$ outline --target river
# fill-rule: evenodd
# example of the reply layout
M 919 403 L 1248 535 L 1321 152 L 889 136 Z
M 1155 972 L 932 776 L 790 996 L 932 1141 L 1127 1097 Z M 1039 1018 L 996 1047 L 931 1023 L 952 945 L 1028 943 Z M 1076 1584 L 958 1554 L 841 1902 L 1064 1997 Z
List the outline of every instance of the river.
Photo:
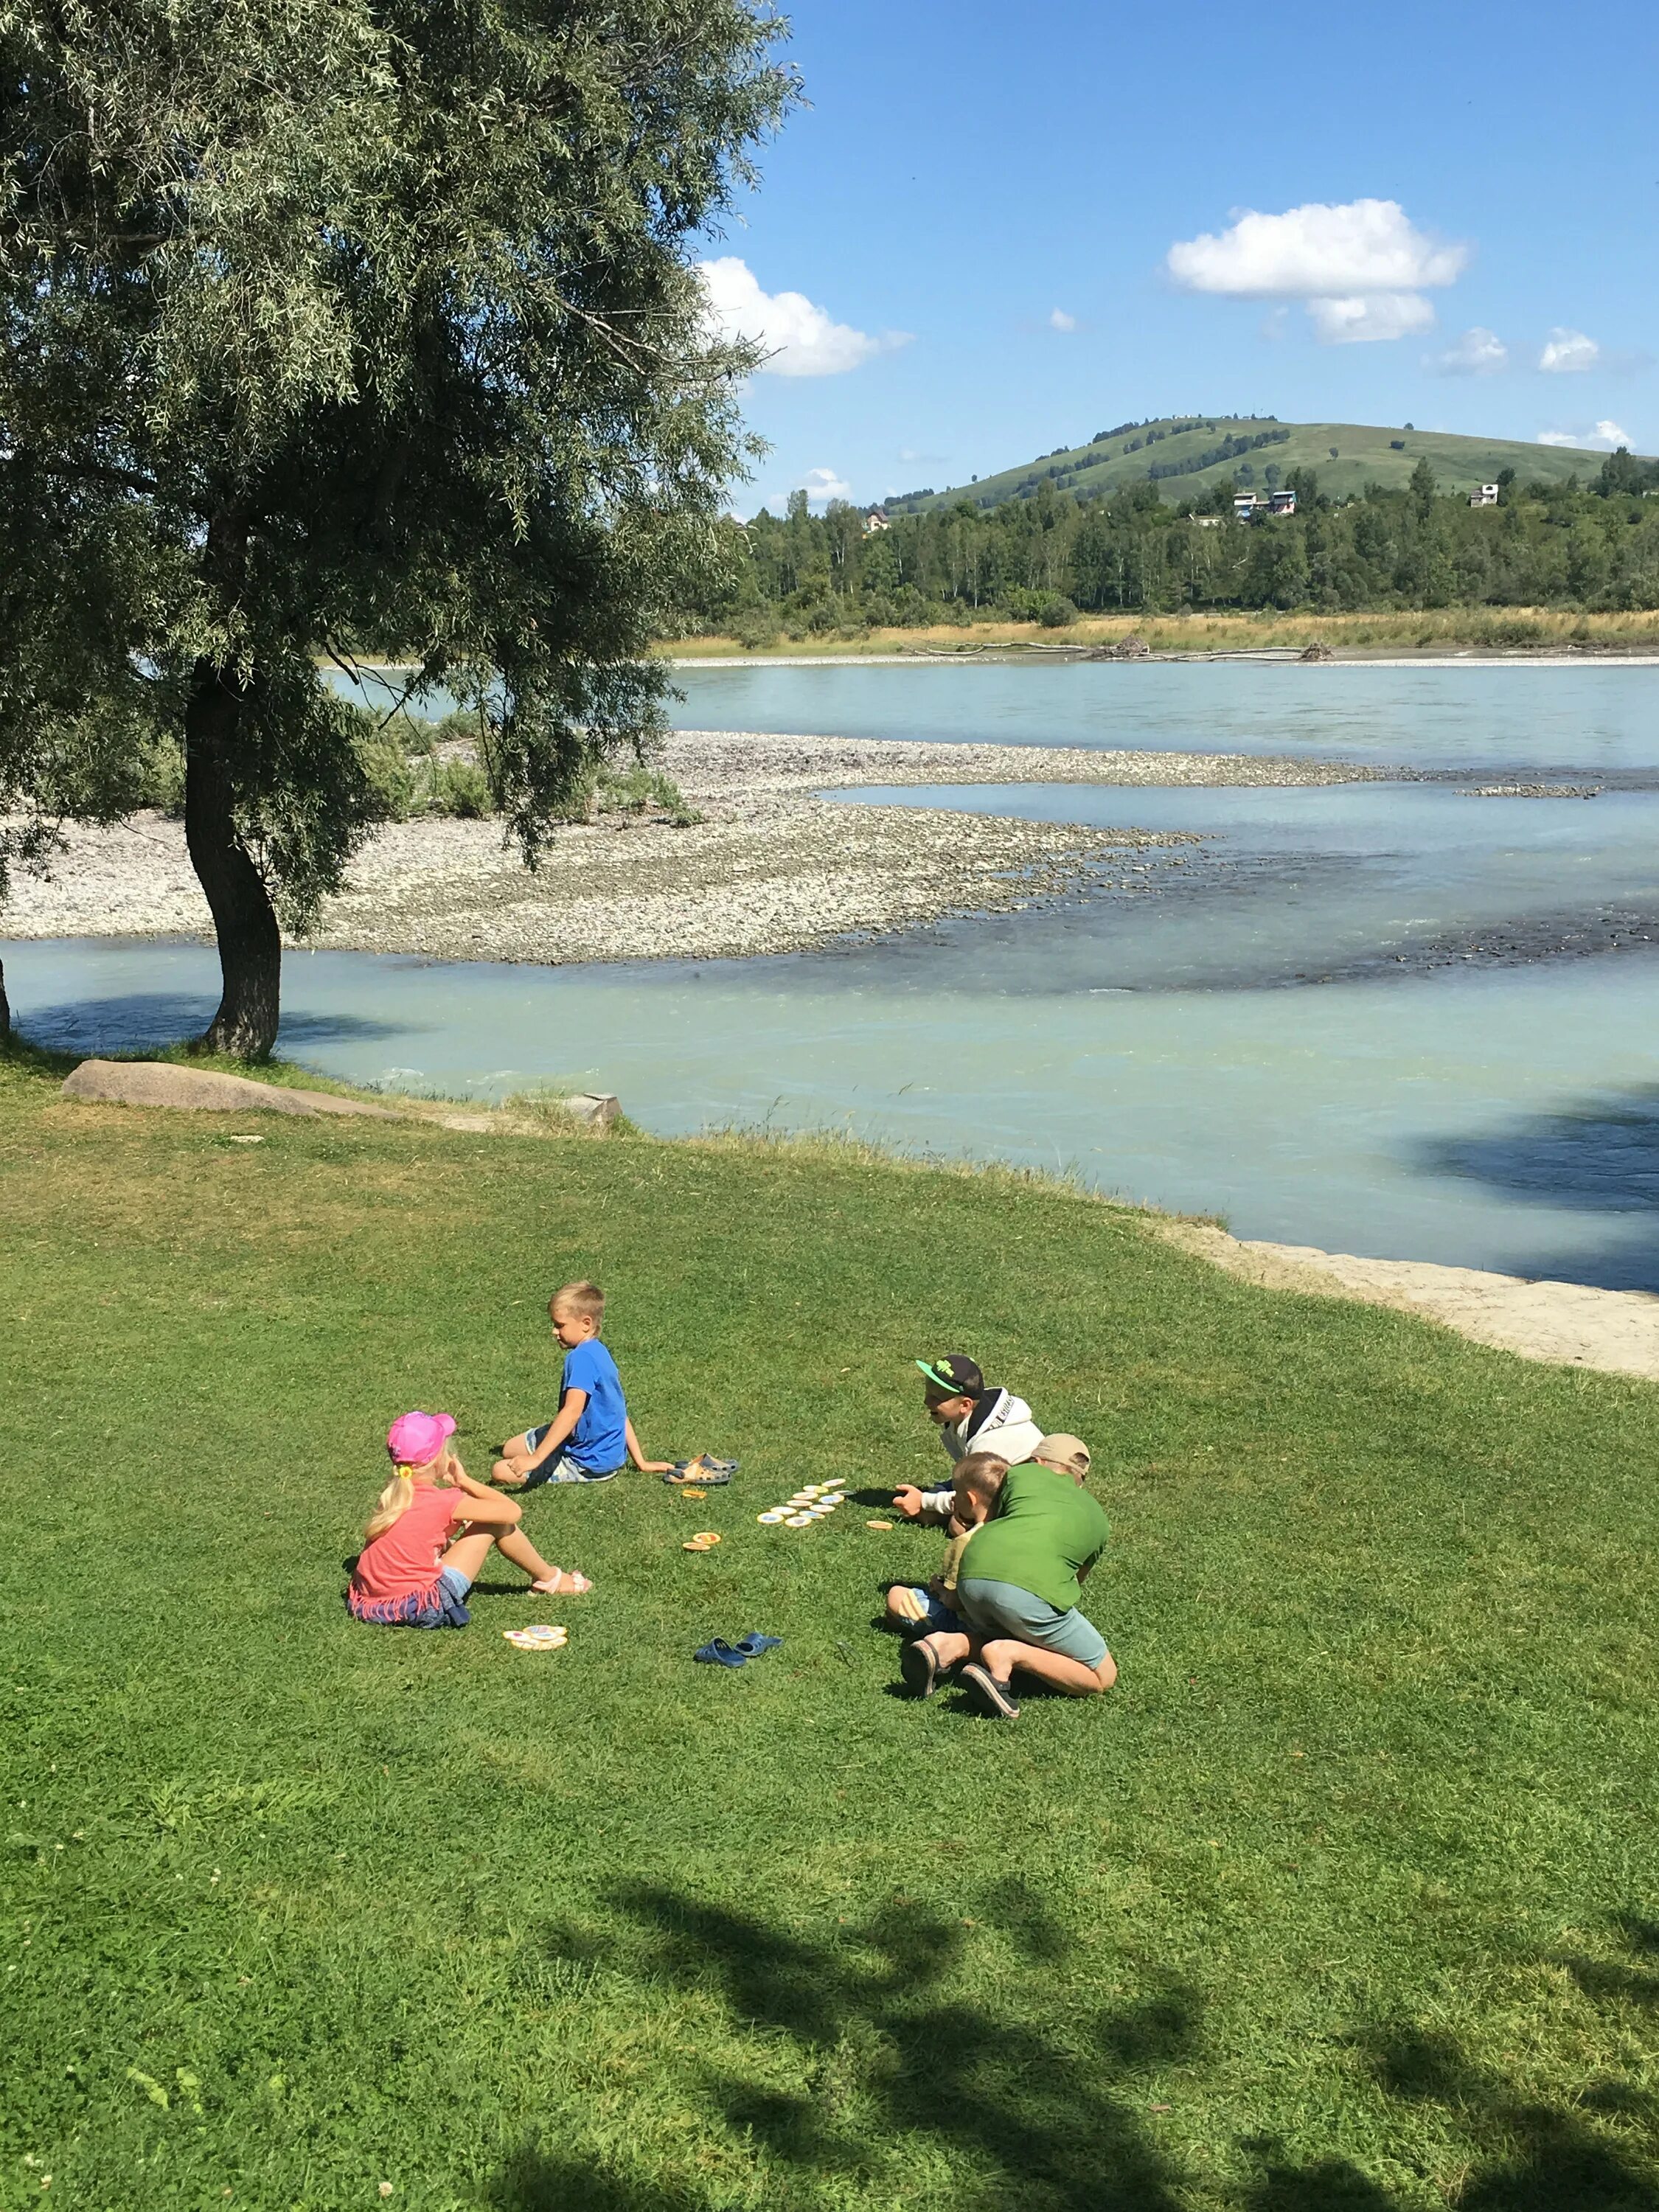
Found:
M 680 726 L 1073 745 L 1290 753 L 1366 762 L 1432 779 L 1304 789 L 905 788 L 842 796 L 1200 832 L 1203 854 L 1152 895 L 1094 896 L 817 952 L 737 962 L 535 969 L 321 953 L 289 956 L 283 1049 L 343 1079 L 491 1097 L 549 1080 L 617 1091 L 636 1119 L 664 1133 L 727 1124 L 845 1128 L 905 1146 L 1069 1171 L 1126 1197 L 1224 1217 L 1237 1234 L 1626 1286 L 1659 1287 L 1659 671 L 1603 665 L 1562 669 L 1468 664 L 1448 667 L 1202 665 L 753 668 L 681 672 Z M 6 970 L 20 1024 L 42 1042 L 88 1049 L 182 1033 L 211 1008 L 214 956 L 200 945 L 79 942 L 9 945 Z M 1597 797 L 1474 797 L 1471 785 L 1545 782 Z

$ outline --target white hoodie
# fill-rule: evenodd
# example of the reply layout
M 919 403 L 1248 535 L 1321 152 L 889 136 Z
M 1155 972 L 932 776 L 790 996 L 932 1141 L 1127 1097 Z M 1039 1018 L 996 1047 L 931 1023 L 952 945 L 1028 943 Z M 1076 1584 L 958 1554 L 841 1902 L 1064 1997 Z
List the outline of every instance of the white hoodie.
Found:
M 1029 1461 L 1047 1432 L 1033 1421 L 1028 1403 L 1003 1389 L 982 1393 L 963 1421 L 942 1426 L 939 1440 L 953 1466 L 969 1452 L 990 1451 L 1013 1465 Z M 920 1521 L 941 1525 L 949 1521 L 953 1502 L 953 1486 L 923 1493 Z

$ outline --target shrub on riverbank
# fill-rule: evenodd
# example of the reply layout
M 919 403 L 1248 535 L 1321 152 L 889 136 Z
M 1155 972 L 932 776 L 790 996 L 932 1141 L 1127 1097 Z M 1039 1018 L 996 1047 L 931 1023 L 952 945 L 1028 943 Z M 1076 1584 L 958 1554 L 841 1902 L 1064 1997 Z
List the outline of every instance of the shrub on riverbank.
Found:
M 6 1726 L 9 2194 L 145 2212 L 185 2204 L 398 2203 L 519 2212 L 923 2212 L 982 2202 L 1003 2212 L 1395 2212 L 1443 2202 L 1635 2208 L 1659 2190 L 1650 2017 L 1656 1920 L 1652 1389 L 1486 1353 L 1391 1313 L 1255 1292 L 1147 1239 L 1135 1215 L 1032 1179 L 890 1163 L 852 1147 L 496 1139 L 431 1129 L 71 1107 L 22 1054 L 0 1061 L 0 1291 L 10 1317 Z M 831 1472 L 873 1486 L 939 1468 L 910 1358 L 960 1345 L 1091 1443 L 1115 1541 L 1090 1590 L 1124 1668 L 1121 1687 L 1091 1706 L 1032 1702 L 1011 1730 L 891 1697 L 893 1647 L 870 1628 L 884 1577 L 925 1572 L 939 1539 L 866 1531 L 859 1510 L 799 1534 L 757 1528 L 761 1506 Z M 463 1636 L 362 1630 L 338 1601 L 392 1412 L 436 1401 L 460 1416 L 465 1457 L 550 1406 L 544 1291 L 591 1272 L 611 1291 L 611 1335 L 647 1449 L 739 1453 L 737 1484 L 695 1504 L 641 1479 L 530 1502 L 536 1540 L 599 1581 L 586 1601 L 531 1601 L 492 1574 Z M 785 1636 L 781 1650 L 736 1677 L 689 1663 L 696 1644 L 755 1626 Z M 569 1626 L 568 1651 L 518 1654 L 497 1630 L 546 1617 Z M 679 1548 L 701 1527 L 726 1536 L 707 1557 Z
M 382 820 L 397 822 L 428 815 L 469 819 L 489 818 L 495 812 L 489 778 L 476 756 L 481 736 L 476 718 L 457 713 L 434 723 L 400 713 L 385 720 L 364 710 L 358 753 L 380 803 Z M 605 815 L 649 816 L 673 826 L 685 826 L 702 819 L 671 776 L 642 763 L 625 769 L 601 763 L 580 783 L 565 818 L 579 822 Z
M 1144 637 L 1154 653 L 1195 653 L 1300 647 L 1320 639 L 1345 652 L 1362 653 L 1507 651 L 1659 652 L 1659 615 L 1635 612 L 1586 614 L 1564 609 L 1519 608 L 1504 611 L 1462 607 L 1350 615 L 1316 613 L 1084 616 L 1066 631 L 1067 646 L 1113 642 L 1130 633 Z M 776 628 L 761 625 L 676 639 L 660 649 L 687 659 L 775 650 L 834 659 L 842 654 L 1045 640 L 1045 630 L 1036 619 L 994 619 L 975 623 L 872 629 L 851 638 L 787 640 Z

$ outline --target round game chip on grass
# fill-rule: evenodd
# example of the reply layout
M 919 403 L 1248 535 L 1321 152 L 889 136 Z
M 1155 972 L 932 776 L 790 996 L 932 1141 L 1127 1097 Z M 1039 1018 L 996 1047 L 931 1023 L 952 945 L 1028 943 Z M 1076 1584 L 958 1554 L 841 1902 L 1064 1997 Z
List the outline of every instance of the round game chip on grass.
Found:
M 714 1531 L 702 1531 L 696 1534 L 683 1543 L 682 1548 L 692 1552 L 704 1552 L 711 1550 L 722 1541 L 721 1534 Z
M 568 1631 L 561 1625 L 533 1625 L 526 1627 L 502 1632 L 503 1638 L 516 1648 L 524 1650 L 554 1650 L 564 1648 L 568 1642 Z

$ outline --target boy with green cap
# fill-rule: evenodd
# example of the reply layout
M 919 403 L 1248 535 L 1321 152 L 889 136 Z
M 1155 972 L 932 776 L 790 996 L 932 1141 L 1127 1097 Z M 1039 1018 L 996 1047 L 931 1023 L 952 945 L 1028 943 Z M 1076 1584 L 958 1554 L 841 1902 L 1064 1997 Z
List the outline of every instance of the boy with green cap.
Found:
M 990 1452 L 1012 1464 L 1029 1459 L 1042 1442 L 1043 1431 L 1033 1419 L 1029 1404 L 1006 1389 L 988 1386 L 979 1364 L 964 1354 L 946 1354 L 914 1363 L 923 1375 L 926 1412 L 940 1431 L 940 1442 L 953 1467 L 970 1452 Z M 951 1519 L 952 1489 L 949 1484 L 927 1492 L 911 1484 L 900 1486 L 894 1495 L 894 1507 L 904 1518 L 944 1526 Z

